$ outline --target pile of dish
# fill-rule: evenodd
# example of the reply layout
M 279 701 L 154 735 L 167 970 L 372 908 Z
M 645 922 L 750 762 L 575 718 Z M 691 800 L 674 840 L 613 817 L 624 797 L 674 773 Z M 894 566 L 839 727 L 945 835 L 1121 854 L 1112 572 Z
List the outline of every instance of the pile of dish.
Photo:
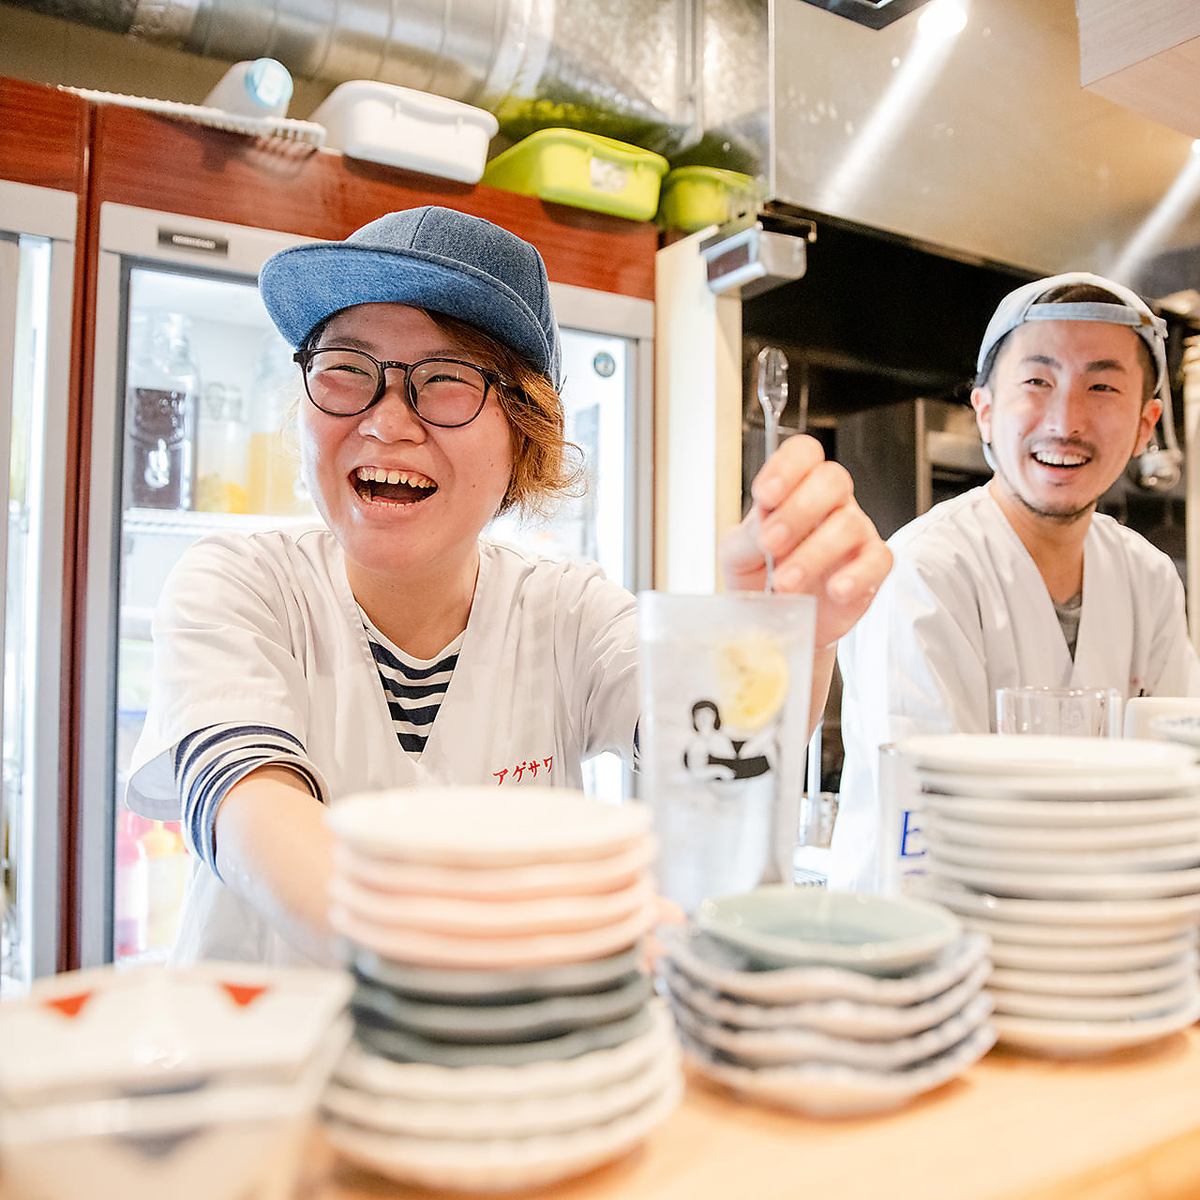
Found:
M 135 1200 L 241 1200 L 248 1195 L 290 1195 L 320 1095 L 351 1033 L 344 1009 L 352 985 L 345 973 L 219 963 L 181 969 L 153 967 L 77 971 L 38 981 L 27 995 L 0 1003 L 0 1150 L 6 1194 L 56 1200 L 103 1194 Z
M 555 788 L 505 793 L 492 789 L 410 790 L 352 797 L 334 806 L 328 817 L 337 837 L 331 921 L 349 942 L 357 984 L 352 1000 L 357 1036 L 324 1100 L 331 1139 L 347 1157 L 400 1181 L 460 1190 L 491 1190 L 542 1185 L 590 1169 L 631 1149 L 671 1112 L 682 1091 L 678 1045 L 642 963 L 641 940 L 655 922 L 654 887 L 648 871 L 656 851 L 647 812 L 639 805 L 612 806 Z
M 861 1115 L 893 1108 L 962 1074 L 994 1045 L 990 1000 L 982 990 L 990 969 L 985 936 L 964 933 L 957 919 L 940 907 L 914 900 L 807 889 L 765 888 L 703 903 L 693 926 L 662 929 L 661 972 L 690 1062 L 699 1072 L 750 1097 L 817 1116 Z
M 1188 748 L 1155 741 L 1021 737 L 958 736 L 909 739 L 899 747 L 913 762 L 922 790 L 919 802 L 929 853 L 929 873 L 914 885 L 916 893 L 954 910 L 969 927 L 991 936 L 995 968 L 989 987 L 996 1006 L 996 1025 L 1001 1042 L 1043 1054 L 1077 1057 L 1155 1040 L 1184 1028 L 1200 1017 L 1200 997 L 1194 945 L 1200 914 L 1200 777 Z
M 1150 733 L 1155 737 L 1168 741 L 1191 747 L 1194 758 L 1200 750 L 1200 713 L 1176 711 L 1172 713 L 1165 713 L 1149 718 Z M 1200 701 L 1188 701 L 1178 700 L 1174 703 L 1181 706 L 1186 703 L 1194 709 L 1200 708 Z

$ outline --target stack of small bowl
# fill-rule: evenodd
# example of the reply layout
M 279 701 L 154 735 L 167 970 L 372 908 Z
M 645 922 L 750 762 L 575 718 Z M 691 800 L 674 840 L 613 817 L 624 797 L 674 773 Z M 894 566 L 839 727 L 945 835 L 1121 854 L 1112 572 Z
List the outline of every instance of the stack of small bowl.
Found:
M 962 1074 L 994 1045 L 990 999 L 981 991 L 990 969 L 986 937 L 964 933 L 957 919 L 940 907 L 911 899 L 775 887 L 704 902 L 693 925 L 662 930 L 661 972 L 692 1065 L 699 1073 L 755 1099 L 817 1116 L 861 1115 L 893 1108 Z
M 0 1003 L 0 1149 L 5 1195 L 70 1200 L 83 1196 L 120 1196 L 127 1200 L 244 1200 L 245 1196 L 291 1196 L 302 1154 L 325 1084 L 351 1033 L 344 1009 L 352 985 L 345 973 L 220 963 L 181 968 L 105 968 L 73 972 L 38 981 L 27 995 Z
M 670 1113 L 682 1092 L 678 1046 L 642 963 L 641 940 L 654 925 L 656 908 L 649 868 L 656 851 L 647 813 L 640 805 L 608 805 L 561 789 L 458 789 L 400 791 L 350 797 L 334 806 L 328 817 L 337 837 L 331 920 L 348 942 L 357 985 L 352 1002 L 357 1038 L 325 1099 L 331 1139 L 346 1156 L 396 1180 L 462 1191 L 539 1186 L 584 1171 L 631 1149 Z
M 1064 1057 L 1092 1055 L 1158 1039 L 1191 1025 L 1200 1015 L 1194 943 L 1200 914 L 1200 777 L 1188 748 L 1152 741 L 1036 737 L 952 736 L 909 739 L 898 747 L 913 763 L 921 789 L 918 803 L 929 852 L 928 874 L 915 885 L 917 893 L 953 909 L 968 926 L 991 936 L 995 969 L 989 985 L 1000 1041 L 1031 1052 Z

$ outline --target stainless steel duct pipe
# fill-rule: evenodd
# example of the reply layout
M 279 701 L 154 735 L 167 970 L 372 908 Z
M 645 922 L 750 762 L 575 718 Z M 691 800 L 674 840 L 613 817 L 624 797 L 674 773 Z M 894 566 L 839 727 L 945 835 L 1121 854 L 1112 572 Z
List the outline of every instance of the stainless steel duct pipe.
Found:
M 443 95 L 492 109 L 514 138 L 546 125 L 576 125 L 672 154 L 700 141 L 698 81 L 705 52 L 703 26 L 718 19 L 722 8 L 753 10 L 765 32 L 766 0 L 487 0 L 245 0 L 13 0 L 22 7 L 205 56 L 231 61 L 262 56 L 278 58 L 297 78 L 335 83 L 351 79 L 374 79 Z M 744 81 L 731 79 L 731 102 L 744 102 Z M 706 47 L 710 60 L 723 38 Z M 765 93 L 751 102 L 760 112 Z

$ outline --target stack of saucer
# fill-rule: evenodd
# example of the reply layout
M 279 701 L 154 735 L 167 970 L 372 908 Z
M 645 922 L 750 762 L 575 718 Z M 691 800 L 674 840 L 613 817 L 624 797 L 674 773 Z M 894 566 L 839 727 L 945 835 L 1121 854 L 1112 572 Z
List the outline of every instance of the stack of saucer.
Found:
M 329 819 L 337 837 L 331 920 L 350 945 L 357 985 L 352 1001 L 357 1039 L 325 1099 L 332 1141 L 349 1157 L 400 1181 L 461 1190 L 529 1187 L 587 1170 L 633 1147 L 672 1110 L 681 1092 L 677 1044 L 641 962 L 640 942 L 655 920 L 654 889 L 648 871 L 655 849 L 647 812 L 638 805 L 610 806 L 571 792 L 541 788 L 505 795 L 493 789 L 410 790 L 352 797 L 333 807 Z
M 981 990 L 990 970 L 986 937 L 963 933 L 959 921 L 943 909 L 917 901 L 809 889 L 763 888 L 755 892 L 704 902 L 692 927 L 663 929 L 662 976 L 692 1064 L 700 1073 L 756 1099 L 818 1116 L 860 1115 L 893 1108 L 960 1075 L 992 1047 L 996 1037 L 989 1021 L 991 1002 Z
M 962 736 L 909 739 L 899 749 L 913 761 L 922 792 L 919 801 L 930 866 L 915 892 L 956 911 L 970 927 L 992 937 L 995 968 L 990 984 L 1001 1042 L 1057 1057 L 1088 1055 L 1151 1041 L 1182 1029 L 1200 1017 L 1194 938 L 1200 915 L 1200 778 L 1189 749 L 1160 742 L 1129 740 Z

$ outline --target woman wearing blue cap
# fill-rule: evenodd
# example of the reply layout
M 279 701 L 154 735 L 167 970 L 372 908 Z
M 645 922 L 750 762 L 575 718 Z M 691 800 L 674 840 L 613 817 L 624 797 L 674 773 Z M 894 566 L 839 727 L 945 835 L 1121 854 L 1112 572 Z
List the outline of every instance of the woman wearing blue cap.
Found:
M 128 803 L 149 816 L 178 818 L 198 859 L 175 956 L 287 961 L 330 953 L 325 894 L 332 852 L 320 802 L 353 791 L 431 783 L 579 786 L 581 760 L 610 749 L 631 757 L 638 720 L 634 599 L 592 567 L 531 557 L 480 537 L 493 516 L 515 506 L 534 509 L 573 484 L 559 396 L 559 342 L 544 265 L 535 248 L 490 222 L 432 206 L 383 216 L 339 243 L 308 244 L 276 254 L 263 268 L 259 284 L 269 312 L 295 354 L 304 389 L 298 419 L 303 473 L 327 528 L 206 539 L 187 552 L 167 585 L 155 622 L 155 691 L 133 764 Z M 722 548 L 729 586 L 762 588 L 765 547 L 775 554 L 777 587 L 819 596 L 818 645 L 830 648 L 864 611 L 890 564 L 889 553 L 856 505 L 846 472 L 823 461 L 818 444 L 803 438 L 787 442 L 755 481 L 756 512 Z M 819 699 L 828 685 L 833 650 L 818 653 Z

